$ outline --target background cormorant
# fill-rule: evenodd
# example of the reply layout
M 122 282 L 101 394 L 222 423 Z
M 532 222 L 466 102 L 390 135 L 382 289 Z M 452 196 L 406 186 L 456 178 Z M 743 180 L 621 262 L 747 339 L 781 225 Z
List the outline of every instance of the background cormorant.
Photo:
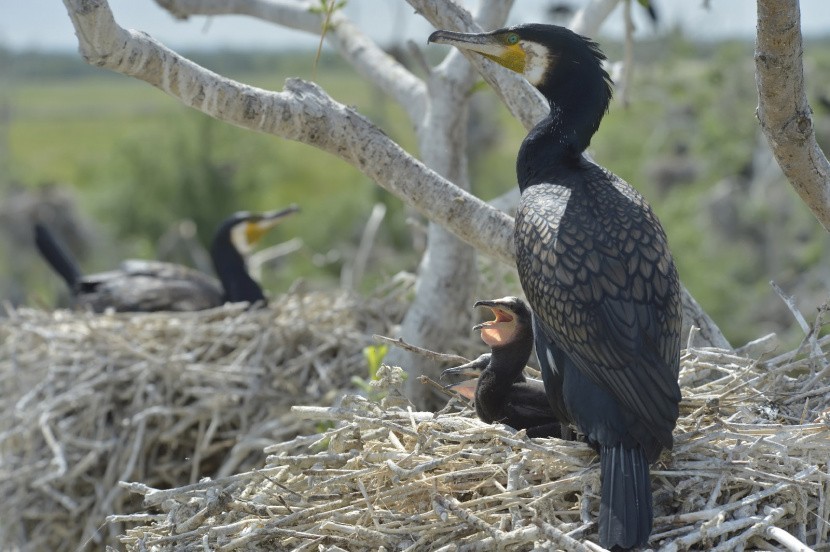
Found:
M 523 371 L 531 353 L 533 344 L 531 313 L 524 301 L 516 297 L 506 297 L 501 299 L 475 302 L 475 306 L 485 306 L 491 310 L 496 319 L 476 325 L 473 329 L 481 331 L 481 338 L 491 349 L 491 353 L 482 355 L 477 359 L 461 366 L 444 370 L 443 375 L 460 375 L 478 377 L 474 392 L 474 401 L 476 413 L 481 420 L 488 423 L 503 423 L 517 429 L 526 429 L 529 437 L 561 436 L 561 425 L 551 410 L 541 381 L 525 378 Z
M 84 276 L 71 254 L 43 224 L 36 223 L 34 229 L 36 246 L 43 257 L 66 282 L 72 295 L 74 305 L 100 312 L 110 308 L 118 312 L 195 311 L 219 306 L 227 302 L 266 302 L 261 286 L 248 274 L 243 255 L 266 233 L 289 215 L 300 210 L 294 205 L 282 210 L 263 213 L 237 212 L 219 225 L 209 250 L 218 280 L 199 271 L 178 264 L 156 261 L 131 259 L 123 261 L 116 270 Z
M 517 156 L 517 176 L 522 196 L 516 219 L 515 240 L 520 281 L 534 314 L 536 349 L 549 399 L 557 415 L 575 424 L 600 454 L 602 485 L 599 525 L 599 543 L 608 548 L 626 549 L 647 544 L 653 519 L 648 466 L 664 448 L 671 448 L 681 395 L 678 382 L 681 318 L 679 281 L 663 229 L 645 199 L 626 182 L 582 156 L 607 109 L 611 96 L 611 82 L 601 63 L 605 58 L 594 42 L 556 25 L 528 24 L 477 35 L 437 31 L 428 40 L 477 52 L 526 77 L 550 103 L 550 114 L 528 133 Z

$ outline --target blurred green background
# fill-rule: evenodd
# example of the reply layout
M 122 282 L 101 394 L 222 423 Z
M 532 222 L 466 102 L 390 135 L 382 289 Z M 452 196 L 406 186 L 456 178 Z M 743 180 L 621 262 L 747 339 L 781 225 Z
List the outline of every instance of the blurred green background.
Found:
M 268 210 L 297 202 L 303 210 L 268 236 L 266 246 L 300 237 L 301 247 L 261 273 L 265 286 L 273 296 L 300 279 L 315 288 L 339 286 L 341 269 L 351 261 L 374 203 L 383 202 L 388 210 L 359 291 L 368 292 L 401 270 L 414 271 L 419 258 L 423 228 L 399 202 L 346 163 L 307 146 L 229 126 L 187 108 L 148 84 L 85 65 L 78 55 L 0 51 L 0 296 L 14 304 L 52 306 L 66 301 L 62 283 L 33 252 L 30 224 L 36 215 L 53 220 L 87 272 L 111 268 L 126 257 L 162 258 L 192 264 L 200 259 L 192 244 L 207 244 L 217 223 L 234 210 Z M 773 279 L 797 299 L 808 320 L 826 298 L 830 271 L 827 236 L 781 176 L 757 127 L 752 43 L 742 41 L 695 44 L 678 31 L 635 45 L 636 65 L 626 107 L 616 99 L 591 145 L 595 159 L 636 186 L 651 202 L 665 226 L 684 282 L 736 346 L 774 330 L 793 342 L 800 334 L 788 310 L 768 285 Z M 415 137 L 402 110 L 335 56 L 326 53 L 315 66 L 313 51 L 275 53 L 229 51 L 182 53 L 220 74 L 266 89 L 279 90 L 288 76 L 314 80 L 337 100 L 355 107 L 414 153 Z M 471 171 L 475 194 L 489 200 L 515 186 L 514 160 L 525 131 L 500 105 L 487 87 L 478 87 L 471 116 Z M 804 52 L 808 89 L 821 145 L 830 151 L 830 90 L 825 88 L 830 67 L 830 40 L 808 40 Z M 601 41 L 611 60 L 623 57 L 620 43 Z M 181 221 L 195 222 L 196 239 L 186 241 L 188 227 Z

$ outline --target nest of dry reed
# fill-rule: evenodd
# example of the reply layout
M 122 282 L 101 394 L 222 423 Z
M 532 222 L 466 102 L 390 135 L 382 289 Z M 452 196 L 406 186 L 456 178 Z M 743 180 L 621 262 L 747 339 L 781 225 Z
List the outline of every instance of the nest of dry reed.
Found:
M 599 481 L 597 455 L 585 444 L 554 439 L 530 439 L 505 427 L 487 425 L 477 420 L 469 407 L 454 399 L 439 413 L 414 412 L 395 390 L 403 377 L 400 369 L 386 368 L 378 385 L 388 395 L 379 402 L 351 395 L 333 407 L 294 407 L 296 415 L 312 420 L 334 420 L 335 427 L 268 446 L 265 467 L 176 489 L 160 490 L 144 484 L 124 484 L 143 498 L 146 511 L 139 515 L 110 517 L 111 522 L 136 524 L 121 538 L 128 550 L 387 550 L 483 551 L 488 550 L 595 550 Z M 791 550 L 828 549 L 830 476 L 829 368 L 820 348 L 828 343 L 814 340 L 809 355 L 795 351 L 760 362 L 715 349 L 689 348 L 683 353 L 681 377 L 684 398 L 672 453 L 666 452 L 652 470 L 655 519 L 650 546 L 662 550 Z
M 249 310 L 237 304 L 195 313 L 113 314 L 98 315 L 82 312 L 9 309 L 7 318 L 0 318 L 0 519 L 0 541 L 3 549 L 60 551 L 100 548 L 104 543 L 115 543 L 125 527 L 104 522 L 108 514 L 136 512 L 142 504 L 118 481 L 140 481 L 155 488 L 180 487 L 208 475 L 219 479 L 263 464 L 263 447 L 316 429 L 316 422 L 299 419 L 289 411 L 294 404 L 331 404 L 352 385 L 353 376 L 368 377 L 367 363 L 362 352 L 374 333 L 385 332 L 402 316 L 409 287 L 405 281 L 369 299 L 345 293 L 292 293 L 276 298 L 267 309 Z

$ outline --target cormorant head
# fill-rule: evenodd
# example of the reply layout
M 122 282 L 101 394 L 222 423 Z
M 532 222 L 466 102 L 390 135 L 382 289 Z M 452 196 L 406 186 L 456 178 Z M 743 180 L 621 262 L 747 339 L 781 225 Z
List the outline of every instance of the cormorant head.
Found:
M 484 33 L 459 33 L 441 30 L 436 31 L 429 36 L 428 42 L 451 45 L 461 49 L 476 52 L 522 75 L 541 92 L 550 103 L 552 110 L 557 109 L 572 120 L 584 119 L 584 127 L 577 130 L 585 135 L 576 146 L 585 148 L 608 107 L 612 93 L 610 77 L 601 65 L 605 57 L 595 42 L 564 27 L 547 24 L 525 24 Z
M 448 368 L 442 371 L 441 377 L 449 375 L 458 375 L 473 378 L 472 390 L 474 393 L 475 387 L 475 381 L 488 366 L 492 357 L 491 353 L 484 353 L 474 360 L 465 364 L 455 367 Z M 460 383 L 447 385 L 445 388 L 456 390 L 466 397 L 466 391 L 458 386 L 467 382 L 458 382 Z
M 236 251 L 243 255 L 249 252 L 258 241 L 270 230 L 280 223 L 285 217 L 300 210 L 296 205 L 292 205 L 282 210 L 261 213 L 241 212 L 236 213 L 224 221 L 217 231 L 215 243 L 222 237 L 226 237 Z
M 528 307 L 522 300 L 516 297 L 506 297 L 501 299 L 477 301 L 475 307 L 482 306 L 489 307 L 496 319 L 475 325 L 473 330 L 480 330 L 482 339 L 491 349 L 501 347 L 515 342 L 520 339 L 529 339 L 528 333 L 532 334 L 531 321 L 531 315 Z
M 531 313 L 525 302 L 517 297 L 506 297 L 501 299 L 477 301 L 474 306 L 487 306 L 492 312 L 496 319 L 473 326 L 473 330 L 480 330 L 482 339 L 490 347 L 492 352 L 483 354 L 476 359 L 463 365 L 446 369 L 442 373 L 442 377 L 449 375 L 461 375 L 467 377 L 478 378 L 484 370 L 491 366 L 491 360 L 498 357 L 504 361 L 503 353 L 516 347 L 520 350 L 526 348 L 526 353 L 522 358 L 520 366 L 514 362 L 500 363 L 501 369 L 522 370 L 532 347 Z M 473 379 L 446 386 L 446 387 L 469 399 L 473 398 L 478 380 Z

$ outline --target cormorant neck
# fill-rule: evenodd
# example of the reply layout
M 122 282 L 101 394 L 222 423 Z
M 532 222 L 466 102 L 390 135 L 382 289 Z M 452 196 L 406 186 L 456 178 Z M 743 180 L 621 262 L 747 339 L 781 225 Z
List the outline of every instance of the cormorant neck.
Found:
M 532 349 L 532 339 L 518 339 L 498 347 L 491 347 L 491 353 L 490 368 L 496 375 L 498 381 L 508 385 L 512 383 L 522 372 L 530 356 Z
M 521 191 L 533 184 L 550 180 L 562 172 L 574 170 L 584 163 L 583 153 L 589 145 L 592 137 L 597 130 L 610 102 L 611 94 L 609 77 L 593 53 L 573 62 L 560 61 L 537 87 L 550 104 L 550 113 L 533 128 L 523 142 L 517 158 L 517 176 Z
M 211 247 L 211 256 L 215 271 L 223 287 L 226 302 L 239 302 L 246 301 L 252 303 L 266 299 L 261 288 L 257 282 L 252 279 L 247 270 L 245 259 L 232 245 L 228 235 L 227 239 L 215 239 Z

